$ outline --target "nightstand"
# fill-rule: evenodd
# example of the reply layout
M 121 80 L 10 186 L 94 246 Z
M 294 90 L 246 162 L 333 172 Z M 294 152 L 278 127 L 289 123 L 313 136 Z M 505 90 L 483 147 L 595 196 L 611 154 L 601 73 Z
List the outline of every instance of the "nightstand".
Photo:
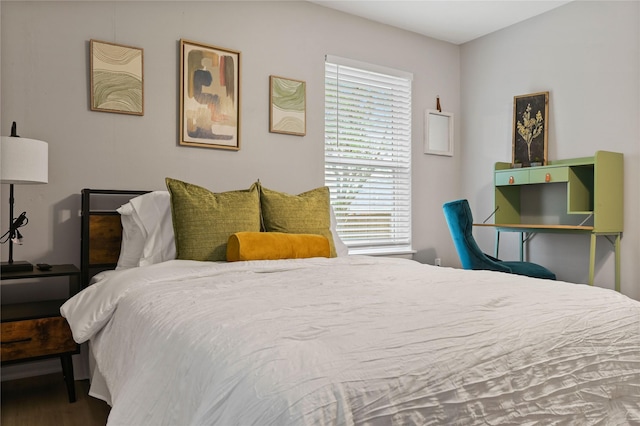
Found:
M 69 402 L 76 401 L 72 355 L 79 353 L 79 345 L 73 340 L 71 331 L 67 322 L 60 314 L 60 306 L 68 299 L 51 300 L 2 305 L 1 310 L 1 328 L 0 332 L 1 348 L 1 361 L 3 365 L 20 362 L 55 357 L 60 357 L 64 376 L 68 392 Z M 47 271 L 34 270 L 3 273 L 0 277 L 1 280 L 38 280 L 57 277 L 67 277 L 69 281 L 69 298 L 79 292 L 80 271 L 75 265 L 65 265 L 53 265 L 51 269 Z

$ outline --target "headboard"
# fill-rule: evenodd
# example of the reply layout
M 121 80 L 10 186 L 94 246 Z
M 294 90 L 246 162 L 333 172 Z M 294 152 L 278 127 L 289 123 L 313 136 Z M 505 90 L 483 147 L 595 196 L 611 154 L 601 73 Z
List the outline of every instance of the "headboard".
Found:
M 120 217 L 116 209 L 130 199 L 150 191 L 128 190 L 112 190 L 82 189 L 81 224 L 81 288 L 87 287 L 91 278 L 100 271 L 115 268 L 120 254 L 122 234 L 122 227 Z

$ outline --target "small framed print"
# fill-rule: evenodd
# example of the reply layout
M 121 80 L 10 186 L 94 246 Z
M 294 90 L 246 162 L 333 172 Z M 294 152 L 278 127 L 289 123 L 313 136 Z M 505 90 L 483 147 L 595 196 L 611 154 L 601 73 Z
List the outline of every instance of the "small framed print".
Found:
M 143 49 L 124 45 L 94 40 L 90 40 L 90 84 L 91 88 L 90 101 L 90 109 L 96 111 L 138 115 L 144 115 Z
M 270 132 L 302 136 L 306 135 L 306 84 L 304 81 L 285 78 L 271 75 L 270 78 Z
M 512 163 L 514 167 L 525 167 L 547 165 L 548 123 L 549 92 L 540 92 L 538 93 L 529 94 L 514 97 L 513 133 L 512 153 Z
M 240 52 L 192 41 L 180 39 L 180 126 L 179 145 L 235 150 L 240 150 Z
M 425 137 L 424 148 L 424 153 L 445 156 L 453 156 L 453 146 L 454 140 L 453 136 L 454 128 L 454 117 L 453 113 L 444 112 L 437 110 L 425 110 L 425 126 L 424 133 Z

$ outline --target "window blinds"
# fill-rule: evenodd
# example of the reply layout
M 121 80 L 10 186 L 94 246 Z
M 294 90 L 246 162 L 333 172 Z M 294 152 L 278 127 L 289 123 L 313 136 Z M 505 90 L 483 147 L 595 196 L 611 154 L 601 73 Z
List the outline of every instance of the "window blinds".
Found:
M 405 72 L 327 55 L 325 65 L 325 184 L 331 189 L 331 202 L 336 215 L 338 233 L 349 248 L 375 251 L 376 249 L 411 250 L 411 89 L 412 75 Z

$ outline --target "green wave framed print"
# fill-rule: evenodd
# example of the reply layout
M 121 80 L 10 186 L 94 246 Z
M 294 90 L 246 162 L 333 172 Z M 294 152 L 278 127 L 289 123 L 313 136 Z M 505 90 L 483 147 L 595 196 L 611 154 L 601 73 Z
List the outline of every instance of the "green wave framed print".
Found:
M 137 115 L 144 116 L 143 49 L 119 44 L 95 40 L 90 40 L 90 85 L 91 89 L 90 102 L 90 110 L 97 111 Z
M 304 81 L 285 78 L 271 75 L 270 80 L 270 132 L 302 136 L 306 135 L 306 84 Z

